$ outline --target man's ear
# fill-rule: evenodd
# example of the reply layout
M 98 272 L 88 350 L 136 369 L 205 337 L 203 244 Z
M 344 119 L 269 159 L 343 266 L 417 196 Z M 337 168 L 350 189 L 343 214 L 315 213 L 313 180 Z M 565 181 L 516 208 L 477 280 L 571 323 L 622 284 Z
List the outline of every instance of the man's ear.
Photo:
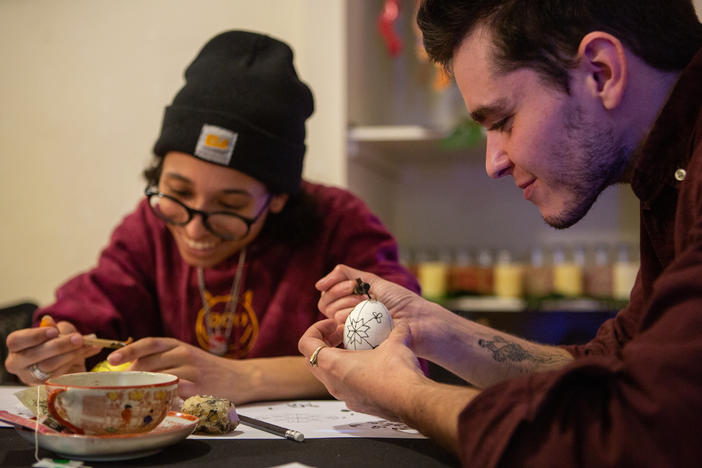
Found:
M 279 213 L 284 207 L 287 202 L 289 195 L 285 193 L 279 194 L 272 196 L 269 206 L 270 211 L 273 213 Z
M 615 36 L 601 31 L 594 31 L 584 36 L 580 43 L 578 53 L 579 62 L 578 69 L 585 74 L 585 86 L 591 95 L 600 99 L 604 108 L 608 110 L 614 109 L 621 104 L 627 84 L 627 58 L 624 46 Z

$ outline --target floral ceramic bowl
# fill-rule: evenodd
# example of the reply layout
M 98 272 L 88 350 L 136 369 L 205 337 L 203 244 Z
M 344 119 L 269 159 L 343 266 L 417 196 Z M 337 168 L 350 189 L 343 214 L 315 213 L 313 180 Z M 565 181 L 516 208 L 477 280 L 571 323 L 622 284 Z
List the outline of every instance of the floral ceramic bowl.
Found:
M 48 395 L 48 410 L 52 417 L 69 430 L 77 434 L 95 435 L 141 433 L 150 431 L 158 425 L 166 416 L 177 391 L 178 377 L 169 374 L 131 371 L 121 372 L 88 372 L 68 374 L 50 379 L 45 383 Z

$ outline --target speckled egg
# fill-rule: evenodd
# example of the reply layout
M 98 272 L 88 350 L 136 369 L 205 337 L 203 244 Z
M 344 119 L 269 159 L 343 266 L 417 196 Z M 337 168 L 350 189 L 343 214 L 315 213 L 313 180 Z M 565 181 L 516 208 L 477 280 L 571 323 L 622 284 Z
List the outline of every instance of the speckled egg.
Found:
M 375 348 L 387 338 L 393 328 L 392 319 L 388 310 L 383 303 L 373 299 L 363 301 L 354 308 L 345 321 L 343 342 L 346 349 L 359 350 L 366 350 Z

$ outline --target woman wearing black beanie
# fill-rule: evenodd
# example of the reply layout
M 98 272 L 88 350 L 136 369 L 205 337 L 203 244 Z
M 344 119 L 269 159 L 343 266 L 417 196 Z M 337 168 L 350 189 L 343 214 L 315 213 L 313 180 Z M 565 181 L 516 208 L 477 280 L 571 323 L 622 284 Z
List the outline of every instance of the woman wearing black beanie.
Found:
M 298 338 L 313 323 L 321 319 L 315 282 L 339 263 L 348 264 L 418 291 L 417 281 L 398 263 L 396 241 L 361 200 L 344 190 L 301 180 L 305 149 L 305 123 L 315 107 L 311 91 L 297 76 L 290 46 L 269 36 L 245 31 L 226 31 L 210 40 L 185 71 L 186 82 L 165 111 L 161 132 L 154 147 L 154 162 L 145 172 L 147 183 L 144 200 L 116 227 L 95 268 L 68 281 L 57 292 L 57 302 L 34 313 L 35 326 L 47 314 L 50 326 L 19 330 L 9 335 L 7 369 L 28 384 L 37 384 L 50 376 L 85 370 L 106 356 L 101 349 L 85 345 L 81 336 L 92 333 L 100 337 L 121 340 L 133 337 L 135 342 L 110 354 L 104 367 L 172 373 L 180 377 L 180 397 L 207 393 L 239 403 L 260 400 L 319 397 L 327 394 L 321 384 L 311 375 L 297 349 Z

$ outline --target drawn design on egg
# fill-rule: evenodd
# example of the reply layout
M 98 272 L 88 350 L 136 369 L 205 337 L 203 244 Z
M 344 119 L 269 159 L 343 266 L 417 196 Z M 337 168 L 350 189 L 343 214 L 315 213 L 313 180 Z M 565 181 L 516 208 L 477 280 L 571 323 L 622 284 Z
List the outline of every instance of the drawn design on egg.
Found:
M 373 345 L 368 339 L 369 338 L 368 331 L 371 327 L 367 323 L 374 321 L 380 324 L 384 321 L 384 313 L 375 311 L 377 312 L 372 312 L 372 316 L 367 319 L 360 317 L 356 319 L 350 318 L 346 326 L 348 343 L 346 344 L 347 350 L 350 346 L 355 350 L 362 346 L 364 342 L 372 349 L 376 349 L 377 345 Z
M 348 328 L 347 335 L 349 346 L 352 346 L 354 350 L 365 341 L 371 348 L 376 348 L 367 340 L 368 336 L 368 331 L 370 327 L 363 318 L 361 318 L 356 320 L 352 319 L 350 320 Z

